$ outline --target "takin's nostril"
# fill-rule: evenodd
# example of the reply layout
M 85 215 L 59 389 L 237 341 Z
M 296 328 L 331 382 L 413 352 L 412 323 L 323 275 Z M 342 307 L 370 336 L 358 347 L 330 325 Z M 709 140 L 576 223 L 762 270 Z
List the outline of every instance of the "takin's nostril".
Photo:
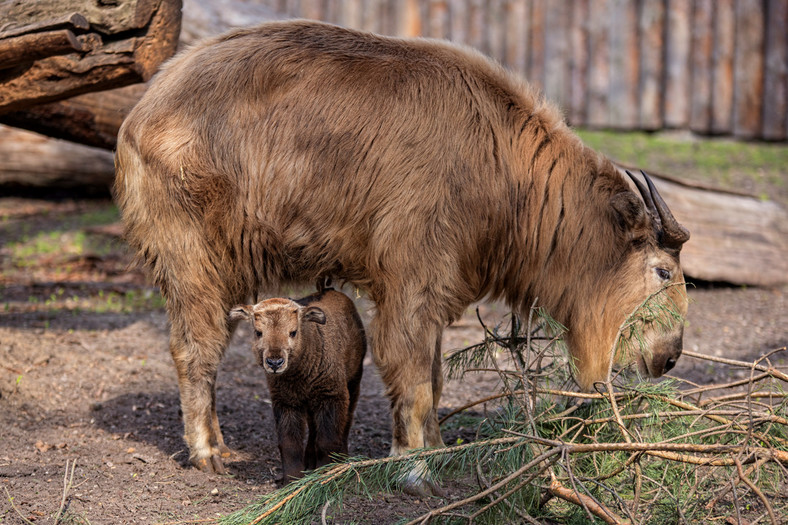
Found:
M 266 364 L 275 372 L 282 366 L 284 362 L 284 358 L 267 358 L 266 360 Z
M 664 366 L 664 372 L 667 372 L 674 368 L 676 364 L 676 359 L 672 358 L 668 358 L 665 363 Z

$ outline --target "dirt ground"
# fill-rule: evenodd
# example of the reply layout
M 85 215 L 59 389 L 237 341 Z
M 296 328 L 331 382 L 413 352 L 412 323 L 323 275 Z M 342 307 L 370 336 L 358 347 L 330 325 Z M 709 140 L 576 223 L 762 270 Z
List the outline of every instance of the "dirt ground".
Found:
M 159 297 L 139 273 L 125 271 L 128 258 L 118 240 L 111 203 L 101 200 L 42 200 L 0 197 L 0 490 L 0 524 L 23 523 L 21 516 L 33 523 L 53 523 L 61 510 L 61 523 L 119 524 L 124 523 L 186 523 L 213 518 L 237 510 L 276 488 L 280 468 L 272 415 L 263 376 L 248 348 L 250 328 L 240 326 L 223 362 L 218 381 L 218 413 L 228 445 L 237 452 L 226 476 L 209 476 L 187 466 L 174 369 L 167 350 L 168 326 Z M 788 288 L 762 289 L 703 284 L 690 289 L 691 304 L 684 348 L 703 353 L 748 360 L 788 344 Z M 376 457 L 387 455 L 390 446 L 389 411 L 380 380 L 368 356 L 350 444 L 350 454 Z M 357 520 L 390 523 L 406 515 L 415 516 L 437 504 L 396 495 L 381 495 L 379 505 Z M 444 413 L 495 388 L 489 377 L 472 376 L 447 383 L 441 405 Z M 683 357 L 673 374 L 702 384 L 728 379 L 729 369 Z M 481 340 L 482 332 L 473 311 L 445 332 L 444 350 L 456 349 Z M 472 437 L 473 429 L 455 425 L 443 433 L 447 443 Z M 483 306 L 484 318 L 494 324 L 507 313 L 502 305 Z M 75 463 L 73 483 L 64 502 L 64 472 Z M 359 298 L 365 321 L 369 321 L 368 303 Z M 785 355 L 776 355 L 773 361 L 785 365 Z

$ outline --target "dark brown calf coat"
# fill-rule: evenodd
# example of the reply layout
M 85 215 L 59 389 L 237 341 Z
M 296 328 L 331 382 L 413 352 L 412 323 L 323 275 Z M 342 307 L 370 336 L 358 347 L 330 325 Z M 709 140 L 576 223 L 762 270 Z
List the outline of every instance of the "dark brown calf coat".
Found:
M 171 60 L 124 123 L 118 138 L 116 194 L 130 242 L 165 294 L 172 325 L 170 347 L 178 372 L 187 441 L 195 464 L 202 469 L 223 471 L 221 456 L 226 452 L 215 411 L 215 373 L 231 332 L 225 316 L 233 305 L 288 281 L 312 282 L 328 275 L 363 288 L 377 305 L 372 330 L 372 351 L 391 400 L 393 416 L 392 453 L 442 443 L 435 413 L 442 389 L 440 342 L 443 328 L 461 315 L 470 303 L 485 298 L 504 299 L 515 309 L 526 310 L 535 299 L 570 330 L 567 340 L 583 389 L 606 376 L 614 335 L 627 314 L 650 294 L 671 283 L 666 293 L 683 316 L 686 306 L 676 245 L 687 236 L 673 236 L 668 250 L 659 220 L 668 210 L 645 205 L 629 182 L 604 158 L 586 148 L 566 126 L 557 111 L 520 80 L 476 52 L 438 41 L 387 38 L 308 21 L 287 21 L 234 32 L 199 45 Z M 680 325 L 663 332 L 649 331 L 647 352 L 622 358 L 637 361 L 652 375 L 660 375 L 681 352 Z
M 345 294 L 332 290 L 325 290 L 296 301 L 280 298 L 268 299 L 255 305 L 234 307 L 230 313 L 230 320 L 250 319 L 256 331 L 253 347 L 259 363 L 266 371 L 278 436 L 284 480 L 288 481 L 301 477 L 304 470 L 317 468 L 330 462 L 332 454 L 348 454 L 348 436 L 359 392 L 366 346 L 366 339 L 362 322 L 353 303 Z M 305 447 L 305 427 L 308 433 Z

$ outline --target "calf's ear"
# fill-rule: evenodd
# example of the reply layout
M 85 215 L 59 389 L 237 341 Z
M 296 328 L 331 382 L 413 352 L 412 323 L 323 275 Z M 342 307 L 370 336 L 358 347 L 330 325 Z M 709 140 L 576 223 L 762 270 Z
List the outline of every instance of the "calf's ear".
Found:
M 319 324 L 326 324 L 326 318 L 325 314 L 321 308 L 317 307 L 308 307 L 304 309 L 302 320 L 307 321 L 315 322 Z
M 252 307 L 247 305 L 239 305 L 232 308 L 229 313 L 228 318 L 229 321 L 235 321 L 248 320 L 252 318 Z

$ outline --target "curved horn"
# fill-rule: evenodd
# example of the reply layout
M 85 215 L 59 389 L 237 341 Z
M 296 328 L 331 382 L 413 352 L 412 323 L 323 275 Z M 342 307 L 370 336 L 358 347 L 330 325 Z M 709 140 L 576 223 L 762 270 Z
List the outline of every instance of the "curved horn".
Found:
M 636 185 L 649 213 L 652 217 L 656 224 L 658 232 L 662 230 L 661 221 L 650 192 L 648 188 L 628 170 L 625 170 L 626 173 L 635 184 Z
M 682 244 L 686 242 L 690 237 L 689 231 L 679 223 L 673 216 L 667 205 L 656 189 L 653 183 L 646 173 L 640 170 L 648 186 L 650 195 L 661 222 L 661 242 L 665 247 L 679 250 Z

